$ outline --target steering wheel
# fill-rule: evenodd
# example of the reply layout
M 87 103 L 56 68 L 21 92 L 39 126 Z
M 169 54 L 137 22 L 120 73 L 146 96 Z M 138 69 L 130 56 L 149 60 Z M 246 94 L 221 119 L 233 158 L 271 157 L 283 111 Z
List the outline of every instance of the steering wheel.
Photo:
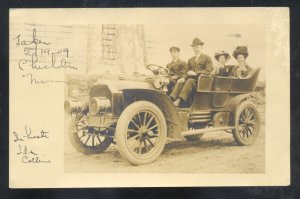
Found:
M 155 76 L 156 75 L 157 75 L 164 72 L 167 74 L 169 74 L 169 70 L 166 68 L 159 65 L 153 64 L 150 64 L 146 65 L 146 68 L 153 72 Z

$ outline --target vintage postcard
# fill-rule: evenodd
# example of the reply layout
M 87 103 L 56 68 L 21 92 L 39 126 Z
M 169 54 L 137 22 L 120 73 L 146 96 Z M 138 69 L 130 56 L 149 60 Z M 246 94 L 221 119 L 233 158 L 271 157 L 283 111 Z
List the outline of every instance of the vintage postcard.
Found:
M 9 29 L 9 183 L 11 188 L 98 187 L 168 187 L 191 186 L 262 186 L 273 185 L 284 186 L 290 184 L 290 101 L 289 8 L 281 8 L 100 8 L 96 9 L 10 9 Z

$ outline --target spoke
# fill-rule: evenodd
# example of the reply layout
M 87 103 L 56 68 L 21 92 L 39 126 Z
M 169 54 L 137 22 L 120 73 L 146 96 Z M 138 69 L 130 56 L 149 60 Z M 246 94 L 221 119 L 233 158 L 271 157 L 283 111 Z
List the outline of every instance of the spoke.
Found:
M 150 139 L 148 138 L 145 139 L 150 143 L 150 145 L 154 147 L 154 145 Z
M 241 117 L 240 121 L 243 122 L 245 121 L 245 113 L 243 112 L 241 116 Z
M 247 128 L 247 129 L 250 135 L 253 135 L 252 131 L 254 131 L 250 129 L 250 127 Z
M 248 139 L 249 137 L 248 132 L 248 128 L 247 126 L 245 132 L 246 130 L 246 135 Z
M 245 114 L 247 118 L 249 114 L 249 112 L 248 108 L 245 108 Z
M 90 134 L 85 142 L 85 145 L 87 145 L 88 140 L 89 140 L 91 136 Z
M 148 152 L 148 148 L 146 142 L 146 140 L 144 138 L 143 141 L 146 151 Z
M 140 126 L 135 123 L 133 119 L 133 117 L 131 121 L 139 130 Z
M 150 131 L 155 128 L 158 127 L 158 124 L 157 124 L 153 126 L 152 127 L 147 129 L 147 131 Z
M 100 144 L 103 142 L 101 140 L 98 134 L 97 137 L 97 138 Z
M 93 135 L 92 138 L 92 145 L 94 148 L 95 144 L 94 146 L 95 138 L 94 140 L 95 135 Z
M 139 133 L 139 131 L 137 130 L 131 129 L 126 130 L 129 132 Z
M 138 115 L 139 123 L 142 124 L 142 119 L 141 121 L 140 113 L 136 114 Z
M 128 139 L 128 140 L 135 139 L 140 135 L 138 134 L 129 138 Z
M 252 132 L 255 128 L 254 125 L 249 125 L 248 127 Z
M 244 128 L 244 124 L 240 124 L 239 127 L 239 129 L 243 129 Z
M 149 121 L 147 122 L 146 127 L 147 129 L 148 127 L 153 120 L 155 118 L 151 115 L 150 114 L 151 117 Z
M 250 117 L 250 121 L 249 119 L 248 123 L 253 123 L 254 125 L 256 121 L 256 117 L 254 116 L 252 120 Z
M 148 113 L 146 112 L 145 111 L 143 124 L 145 126 L 146 125 L 146 121 Z
M 83 131 L 82 135 L 78 138 L 80 139 L 83 138 L 86 134 L 87 133 Z
M 254 114 L 253 112 L 250 112 L 248 118 L 249 120 L 252 119 L 252 118 Z
M 139 142 L 138 153 L 141 154 L 142 144 L 141 139 Z
M 245 137 L 245 129 L 247 128 L 243 127 L 243 129 L 241 131 L 243 137 Z
M 80 121 L 83 117 L 85 115 L 81 114 L 80 114 L 78 118 L 78 114 L 75 119 L 78 121 Z

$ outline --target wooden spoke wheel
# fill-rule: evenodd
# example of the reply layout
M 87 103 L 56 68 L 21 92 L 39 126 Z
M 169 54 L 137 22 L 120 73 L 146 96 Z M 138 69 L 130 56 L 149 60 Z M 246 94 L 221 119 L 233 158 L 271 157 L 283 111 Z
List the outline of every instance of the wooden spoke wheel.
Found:
M 163 114 L 159 108 L 151 102 L 145 101 L 138 101 L 130 105 L 125 109 L 121 115 L 117 124 L 116 131 L 116 140 L 119 151 L 122 157 L 129 162 L 134 165 L 139 165 L 146 164 L 152 162 L 157 159 L 163 150 L 165 145 L 167 134 L 167 127 L 165 119 Z
M 233 135 L 236 142 L 240 145 L 250 145 L 254 143 L 259 133 L 260 127 L 260 119 L 259 114 L 256 107 L 254 106 L 252 102 L 247 101 L 243 101 L 238 107 L 236 111 L 235 120 L 235 128 L 233 131 Z
M 76 150 L 82 153 L 87 154 L 95 154 L 100 153 L 107 149 L 113 141 L 113 137 L 109 137 L 109 133 L 111 133 L 106 129 L 97 129 L 93 127 L 89 127 L 87 122 L 88 116 L 87 114 L 80 114 L 75 117 L 75 118 L 73 122 L 73 131 L 69 134 L 69 138 L 72 145 Z

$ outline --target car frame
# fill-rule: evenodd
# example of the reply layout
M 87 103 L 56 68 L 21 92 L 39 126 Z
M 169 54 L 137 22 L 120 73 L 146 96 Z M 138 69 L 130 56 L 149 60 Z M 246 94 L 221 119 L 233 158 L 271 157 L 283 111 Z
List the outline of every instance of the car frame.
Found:
M 169 79 L 167 70 L 162 67 L 155 65 L 146 66 L 154 73 L 154 77 L 141 82 L 125 80 L 100 80 L 93 86 L 87 99 L 76 96 L 65 101 L 65 111 L 72 116 L 72 121 L 69 136 L 72 145 L 80 152 L 86 154 L 93 154 L 100 153 L 109 147 L 111 143 L 116 143 L 119 151 L 123 159 L 134 165 L 148 164 L 156 160 L 164 149 L 167 137 L 172 138 L 179 138 L 184 137 L 189 140 L 200 139 L 204 133 L 216 131 L 225 131 L 233 134 L 235 141 L 240 145 L 249 145 L 254 143 L 259 133 L 260 123 L 260 118 L 259 113 L 253 101 L 254 92 L 260 69 L 253 70 L 247 77 L 243 78 L 211 76 L 200 75 L 198 78 L 197 88 L 191 97 L 191 102 L 190 107 L 184 108 L 179 108 L 175 106 L 170 98 L 166 93 L 166 88 Z

